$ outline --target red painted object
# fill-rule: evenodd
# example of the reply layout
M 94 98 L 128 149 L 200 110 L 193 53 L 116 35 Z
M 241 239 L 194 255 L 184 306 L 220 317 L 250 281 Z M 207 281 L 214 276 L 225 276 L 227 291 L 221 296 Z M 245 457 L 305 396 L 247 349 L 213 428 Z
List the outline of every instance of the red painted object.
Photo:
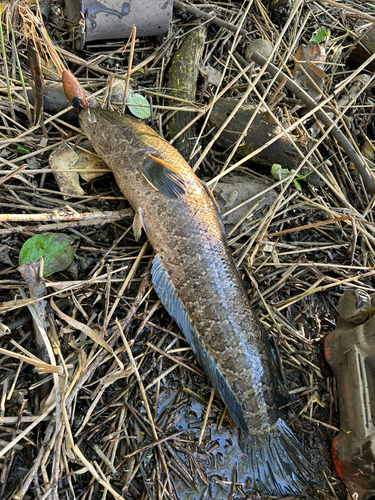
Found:
M 70 104 L 79 112 L 83 109 L 88 106 L 88 101 L 86 100 L 84 92 L 81 86 L 71 72 L 65 69 L 64 69 L 62 73 L 62 81 L 65 94 Z
M 339 320 L 335 331 L 327 336 L 325 340 L 325 357 L 335 373 L 339 398 L 340 416 L 340 431 L 332 443 L 332 451 L 334 464 L 339 475 L 348 488 L 352 496 L 358 500 L 375 500 L 375 314 L 372 314 L 373 305 L 370 298 L 362 292 L 350 290 L 344 293 L 339 302 Z

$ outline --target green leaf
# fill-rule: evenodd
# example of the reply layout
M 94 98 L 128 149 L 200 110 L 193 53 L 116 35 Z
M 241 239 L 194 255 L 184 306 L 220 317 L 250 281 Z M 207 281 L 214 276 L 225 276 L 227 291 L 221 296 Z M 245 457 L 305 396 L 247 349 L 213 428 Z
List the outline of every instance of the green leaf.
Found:
M 146 98 L 139 94 L 133 93 L 135 94 L 129 92 L 126 99 L 126 103 L 128 104 L 130 112 L 138 118 L 143 119 L 149 118 L 151 115 L 150 106 Z M 141 106 L 134 106 L 131 104 L 136 104 Z
M 28 264 L 31 262 L 39 262 L 41 255 L 44 259 L 44 264 L 43 277 L 50 275 L 56 272 L 62 271 L 69 267 L 74 257 L 75 250 L 72 245 L 73 239 L 65 234 L 51 233 L 43 233 L 34 236 L 26 241 L 22 247 L 19 257 L 19 264 Z
M 310 40 L 310 41 L 317 42 L 318 44 L 322 42 L 325 38 L 329 36 L 329 32 L 327 32 L 324 30 L 320 28 L 314 32 L 312 37 Z
M 290 170 L 285 168 L 282 168 L 280 164 L 273 164 L 271 169 L 271 173 L 274 178 L 278 180 L 280 180 L 284 179 L 288 177 L 296 171 L 293 169 Z M 300 191 L 302 190 L 300 183 L 297 181 L 303 179 L 312 172 L 310 172 L 304 175 L 300 174 L 296 174 L 294 180 L 293 178 L 293 182 L 297 189 Z
M 24 148 L 20 146 L 18 146 L 17 149 L 17 151 L 19 151 L 23 153 L 26 153 L 27 154 L 31 152 L 29 150 Z
M 144 75 L 144 71 L 145 72 L 143 68 L 139 68 L 138 67 L 137 72 L 143 73 Z
M 273 164 L 271 169 L 271 173 L 273 177 L 277 180 L 281 180 L 286 178 L 296 171 L 295 170 L 291 170 L 284 168 L 282 168 L 280 164 Z

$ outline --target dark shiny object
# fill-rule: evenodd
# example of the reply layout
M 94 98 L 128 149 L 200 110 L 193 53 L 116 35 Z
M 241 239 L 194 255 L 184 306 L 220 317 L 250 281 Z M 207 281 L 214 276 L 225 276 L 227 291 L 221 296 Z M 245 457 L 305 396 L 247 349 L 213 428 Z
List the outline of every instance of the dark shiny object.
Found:
M 361 290 L 349 290 L 343 294 L 339 302 L 339 320 L 335 331 L 327 336 L 325 340 L 325 356 L 335 373 L 339 398 L 340 416 L 340 432 L 335 438 L 332 445 L 333 458 L 337 472 L 348 488 L 353 497 L 359 500 L 375 500 L 375 316 L 373 312 L 374 301 Z
M 76 97 L 75 96 L 72 100 L 72 105 L 76 110 L 79 113 L 84 107 L 84 105 L 80 98 Z

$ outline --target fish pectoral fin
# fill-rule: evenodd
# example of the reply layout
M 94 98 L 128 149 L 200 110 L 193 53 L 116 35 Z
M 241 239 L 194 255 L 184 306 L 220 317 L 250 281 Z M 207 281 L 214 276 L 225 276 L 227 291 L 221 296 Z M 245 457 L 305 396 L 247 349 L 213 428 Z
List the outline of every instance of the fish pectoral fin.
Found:
M 136 212 L 135 214 L 132 226 L 133 231 L 135 240 L 138 241 L 140 240 L 142 234 L 142 230 L 143 228 L 147 236 L 148 236 L 148 232 L 146 226 L 144 214 L 144 211 L 140 207 L 137 214 Z
M 137 214 L 135 214 L 132 226 L 133 231 L 135 240 L 138 242 L 140 240 L 142 233 L 142 224 L 140 218 L 141 217 Z
M 177 170 L 166 162 L 150 154 L 145 160 L 143 166 L 139 169 L 147 181 L 157 190 L 169 197 L 175 198 L 182 197 L 186 191 L 186 183 Z

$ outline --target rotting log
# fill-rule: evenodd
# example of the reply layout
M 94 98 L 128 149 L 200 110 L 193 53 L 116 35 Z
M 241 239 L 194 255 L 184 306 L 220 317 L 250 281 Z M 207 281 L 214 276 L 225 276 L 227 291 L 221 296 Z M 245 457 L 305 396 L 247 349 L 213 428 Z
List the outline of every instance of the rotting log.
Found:
M 196 96 L 196 91 L 197 81 L 205 39 L 206 30 L 203 28 L 199 28 L 187 35 L 179 50 L 173 56 L 168 74 L 168 86 L 171 88 L 170 95 L 189 101 L 194 101 Z M 181 111 L 175 113 L 168 122 L 170 140 L 174 137 L 189 124 L 194 117 L 194 113 Z M 195 136 L 195 127 L 191 126 L 174 142 L 174 146 L 182 155 L 188 161 L 194 145 L 192 138 Z
M 256 117 L 237 149 L 237 153 L 240 157 L 244 157 L 261 147 L 281 132 L 281 128 L 270 115 L 266 110 L 261 108 L 258 112 Z M 271 168 L 274 163 L 281 164 L 282 168 L 296 169 L 302 158 L 294 146 L 285 135 L 276 141 L 263 150 L 257 155 L 253 157 L 249 161 L 266 166 Z M 257 105 L 249 102 L 243 104 L 238 110 L 225 130 L 224 129 L 217 142 L 223 148 L 227 149 L 234 145 L 238 140 L 245 129 L 248 122 Z M 214 106 L 209 120 L 212 127 L 219 129 L 227 118 L 238 104 L 238 99 L 222 98 L 217 101 Z M 296 143 L 303 153 L 307 152 L 306 142 L 296 139 Z

